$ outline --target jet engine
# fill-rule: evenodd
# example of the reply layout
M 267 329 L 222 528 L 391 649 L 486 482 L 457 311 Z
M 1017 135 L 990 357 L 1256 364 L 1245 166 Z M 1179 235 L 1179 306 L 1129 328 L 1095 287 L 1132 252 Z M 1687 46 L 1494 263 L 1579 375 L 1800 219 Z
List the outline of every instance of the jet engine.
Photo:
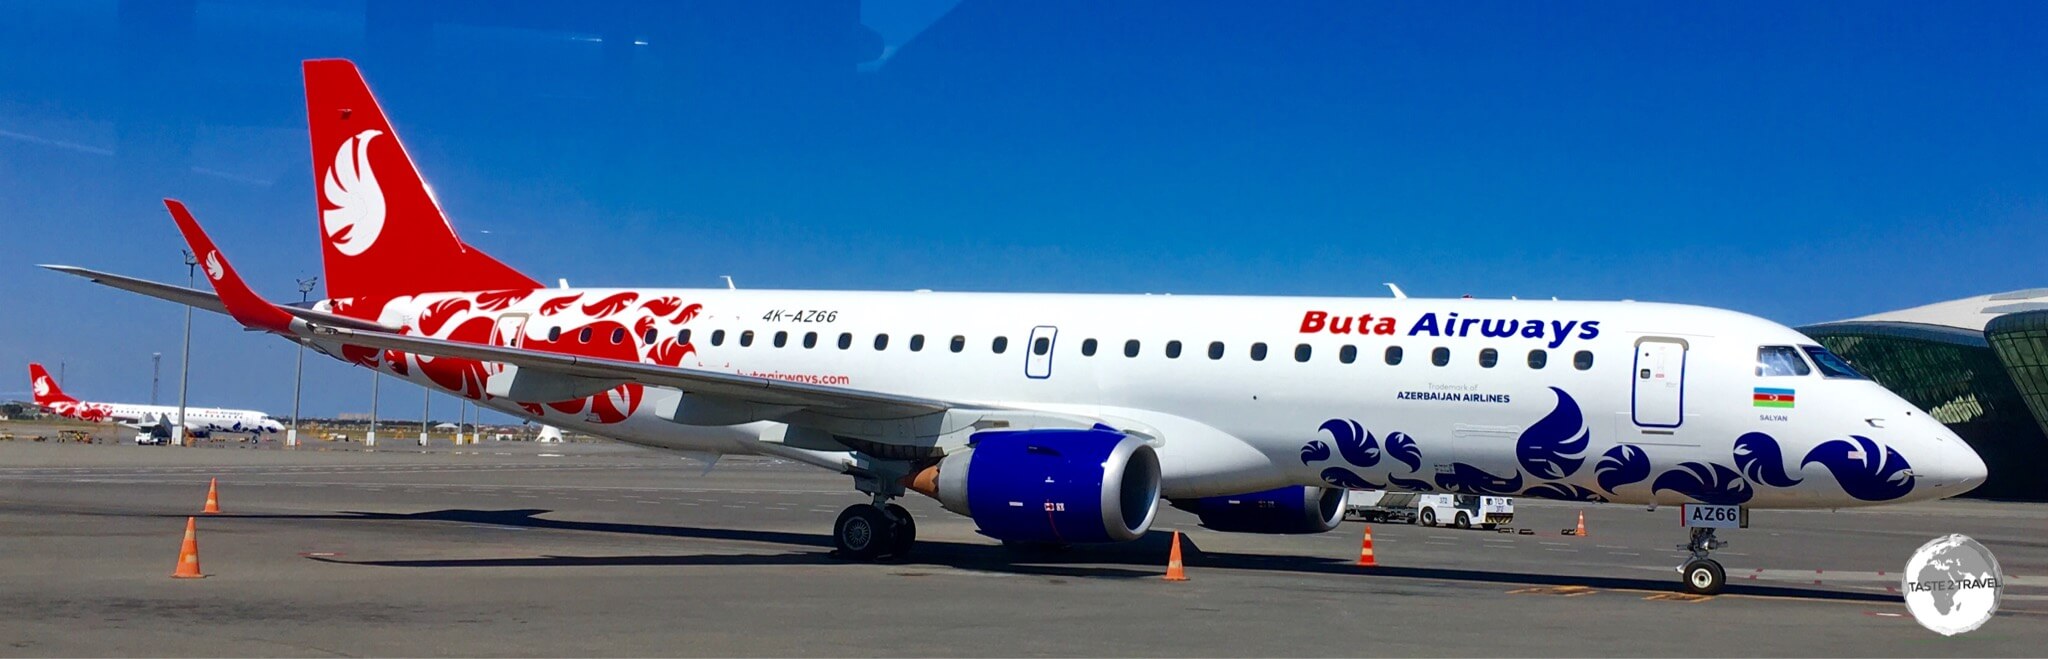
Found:
M 1334 529 L 1344 520 L 1346 491 L 1342 489 L 1322 487 L 1289 486 L 1271 490 L 1243 494 L 1171 501 L 1174 506 L 1198 515 L 1203 526 L 1217 531 L 1268 534 L 1301 534 L 1326 532 Z
M 937 499 L 945 509 L 972 518 L 982 534 L 1004 541 L 1059 543 L 1121 542 L 1136 539 L 1148 530 L 1158 509 L 1161 473 L 1158 455 L 1144 441 L 1099 424 L 1092 429 L 1034 429 L 975 433 L 967 450 L 954 452 L 910 479 L 909 488 Z

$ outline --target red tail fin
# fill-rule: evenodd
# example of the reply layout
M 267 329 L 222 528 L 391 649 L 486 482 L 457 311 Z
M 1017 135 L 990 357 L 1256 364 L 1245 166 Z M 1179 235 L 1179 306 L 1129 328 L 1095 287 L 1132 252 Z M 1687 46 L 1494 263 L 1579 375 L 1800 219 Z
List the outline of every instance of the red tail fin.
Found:
M 73 398 L 63 393 L 56 382 L 38 362 L 29 365 L 34 402 L 43 406 L 61 402 L 77 402 Z
M 539 283 L 462 242 L 444 216 L 354 64 L 346 60 L 305 60 L 303 67 L 318 205 L 320 209 L 326 284 L 329 298 L 390 297 L 432 292 L 539 288 Z

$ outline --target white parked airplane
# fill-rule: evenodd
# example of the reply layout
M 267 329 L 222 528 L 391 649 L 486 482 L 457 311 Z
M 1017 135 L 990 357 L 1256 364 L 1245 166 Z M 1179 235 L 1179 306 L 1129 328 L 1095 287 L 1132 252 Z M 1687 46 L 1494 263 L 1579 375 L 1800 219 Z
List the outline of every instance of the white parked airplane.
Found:
M 39 363 L 30 363 L 29 368 L 34 403 L 48 412 L 63 417 L 99 423 L 113 423 L 141 430 L 167 429 L 178 422 L 179 407 L 171 406 L 79 401 L 63 392 L 57 383 Z M 187 406 L 183 423 L 190 434 L 200 438 L 212 432 L 247 433 L 257 434 L 283 431 L 284 425 L 260 411 L 193 407 Z
M 274 305 L 253 294 L 180 203 L 166 201 L 216 293 L 63 266 L 49 266 L 111 286 L 212 310 L 335 357 L 539 422 L 669 450 L 777 455 L 846 473 L 874 502 L 846 508 L 833 529 L 841 555 L 865 559 L 908 551 L 916 531 L 911 517 L 890 499 L 915 490 L 972 519 L 984 534 L 1011 543 L 1123 542 L 1147 533 L 1162 498 L 1198 514 L 1211 529 L 1266 533 L 1324 532 L 1342 521 L 1343 488 L 1385 488 L 1644 504 L 1710 503 L 1761 508 L 1837 508 L 1957 496 L 1983 482 L 1984 462 L 1951 431 L 1792 329 L 1747 314 L 1685 305 L 1609 302 L 670 289 L 550 289 L 461 241 L 443 216 L 353 64 L 328 59 L 304 64 L 329 298 L 304 309 Z M 1720 545 L 1710 529 L 1693 528 L 1683 577 L 1688 589 L 1712 593 L 1726 578 L 1707 552 Z

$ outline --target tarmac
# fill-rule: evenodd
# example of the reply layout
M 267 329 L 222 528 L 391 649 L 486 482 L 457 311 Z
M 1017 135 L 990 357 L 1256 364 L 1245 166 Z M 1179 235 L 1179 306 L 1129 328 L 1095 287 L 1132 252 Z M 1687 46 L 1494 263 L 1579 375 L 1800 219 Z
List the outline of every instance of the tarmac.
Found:
M 1703 598 L 1677 595 L 1677 510 L 1518 500 L 1516 525 L 1532 535 L 1373 524 L 1378 568 L 1354 566 L 1365 525 L 1351 521 L 1329 534 L 1284 536 L 1212 533 L 1183 512 L 1164 507 L 1151 535 L 1134 543 L 1033 554 L 1008 550 L 922 496 L 901 499 L 919 521 L 920 544 L 909 558 L 877 565 L 833 558 L 829 528 L 841 508 L 864 500 L 845 477 L 775 460 L 728 457 L 706 475 L 704 462 L 623 445 L 499 443 L 378 448 L 318 442 L 293 450 L 229 440 L 194 448 L 0 441 L 0 653 L 12 656 L 476 655 L 1189 656 L 2040 656 L 2048 640 L 2048 505 L 1963 500 L 1832 512 L 1754 512 L 1750 529 L 1722 533 L 1734 546 L 1716 553 L 1733 581 L 1726 594 Z M 1897 594 L 1898 572 L 1921 543 L 1952 531 L 1972 536 L 1995 552 L 2009 581 L 1999 615 L 1974 633 L 1944 638 L 1914 623 Z M 187 517 L 198 513 L 210 478 L 219 478 L 222 513 L 198 518 L 203 580 L 170 579 Z M 1185 532 L 1188 582 L 1162 581 L 1170 530 Z M 1588 536 L 1562 535 L 1584 510 Z

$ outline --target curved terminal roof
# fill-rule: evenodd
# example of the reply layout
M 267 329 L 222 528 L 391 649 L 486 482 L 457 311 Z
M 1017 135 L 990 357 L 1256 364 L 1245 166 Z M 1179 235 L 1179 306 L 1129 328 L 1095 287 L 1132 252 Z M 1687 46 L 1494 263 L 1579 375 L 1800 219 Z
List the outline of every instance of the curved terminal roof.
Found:
M 1849 325 L 1886 325 L 1907 324 L 1950 328 L 1981 334 L 1992 319 L 2008 314 L 2039 310 L 2048 310 L 2048 288 L 2035 288 L 1960 299 L 1848 319 L 1814 324 L 1801 329 L 1823 330 L 1833 327 Z

